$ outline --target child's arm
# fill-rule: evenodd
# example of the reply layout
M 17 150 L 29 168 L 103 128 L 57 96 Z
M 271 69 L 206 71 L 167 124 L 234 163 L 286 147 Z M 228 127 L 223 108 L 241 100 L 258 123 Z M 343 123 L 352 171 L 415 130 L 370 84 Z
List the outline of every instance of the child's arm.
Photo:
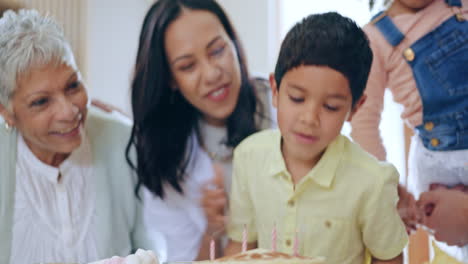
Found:
M 364 103 L 352 117 L 351 124 L 352 128 L 351 135 L 352 139 L 368 152 L 372 154 L 380 160 L 386 160 L 386 153 L 379 128 L 384 104 L 384 96 L 387 85 L 387 72 L 385 66 L 386 59 L 385 59 L 383 54 L 383 49 L 379 43 L 387 44 L 385 39 L 375 37 L 380 34 L 380 33 L 375 26 L 367 25 L 364 29 L 369 38 L 374 57 L 368 79 L 365 91 L 367 97 Z
M 403 262 L 403 255 L 401 254 L 395 258 L 388 260 L 380 260 L 373 258 L 371 263 L 374 264 L 402 264 Z
M 408 237 L 405 226 L 396 209 L 396 205 L 398 200 L 398 173 L 392 165 L 386 164 L 382 164 L 378 174 L 374 175 L 366 193 L 366 197 L 363 208 L 360 212 L 360 221 L 364 244 L 374 259 L 371 263 L 401 263 L 401 255 L 408 241 Z
M 233 255 L 241 252 L 242 250 L 242 243 L 231 240 L 230 239 L 224 251 L 224 255 L 227 256 Z M 247 250 L 253 249 L 257 248 L 257 241 L 250 243 L 247 244 Z

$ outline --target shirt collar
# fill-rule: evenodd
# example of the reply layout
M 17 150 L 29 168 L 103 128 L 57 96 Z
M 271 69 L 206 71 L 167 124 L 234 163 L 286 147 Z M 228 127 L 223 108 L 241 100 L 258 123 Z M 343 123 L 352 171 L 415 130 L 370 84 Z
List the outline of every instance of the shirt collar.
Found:
M 269 174 L 273 176 L 275 176 L 282 175 L 280 174 L 287 171 L 286 165 L 283 158 L 281 148 L 282 138 L 281 134 L 279 130 L 276 130 L 274 134 L 273 135 L 273 139 L 271 147 L 272 147 L 271 152 L 272 157 L 271 158 L 271 162 L 269 168 Z
M 311 179 L 321 186 L 326 188 L 330 188 L 336 175 L 336 171 L 341 160 L 342 154 L 343 154 L 345 141 L 344 136 L 340 135 L 330 143 L 322 157 L 316 165 L 304 178 L 301 182 Z M 278 130 L 272 143 L 272 157 L 269 174 L 273 176 L 277 176 L 287 172 L 286 164 L 282 155 L 281 147 L 282 137 Z
M 336 172 L 341 160 L 343 154 L 345 141 L 341 134 L 330 143 L 325 152 L 314 168 L 308 173 L 305 177 L 313 180 L 321 186 L 326 188 L 330 188 L 336 175 Z
M 62 182 L 68 179 L 64 177 L 70 170 L 76 166 L 85 167 L 90 167 L 92 162 L 91 159 L 91 152 L 89 142 L 85 134 L 83 134 L 82 142 L 79 147 L 72 152 L 69 157 L 60 164 L 58 168 L 49 165 L 39 160 L 36 156 L 30 149 L 25 142 L 23 137 L 19 133 L 18 142 L 18 156 L 20 161 L 21 159 L 26 166 L 34 169 L 35 173 L 45 178 L 52 183 L 57 184 L 58 177 L 59 173 L 62 173 Z

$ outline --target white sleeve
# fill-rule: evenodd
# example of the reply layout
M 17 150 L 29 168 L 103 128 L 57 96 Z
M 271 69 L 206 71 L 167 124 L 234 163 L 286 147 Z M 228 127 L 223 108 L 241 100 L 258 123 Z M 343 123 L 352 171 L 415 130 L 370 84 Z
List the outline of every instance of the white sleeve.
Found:
M 196 148 L 192 159 L 187 166 L 187 172 L 189 175 L 182 185 L 185 194 L 182 195 L 170 187 L 166 186 L 164 200 L 154 195 L 145 187 L 143 192 L 144 206 L 144 221 L 150 237 L 154 240 L 164 240 L 165 248 L 161 248 L 162 255 L 159 257 L 164 261 L 192 261 L 196 259 L 201 245 L 202 238 L 207 226 L 207 221 L 203 210 L 200 203 L 202 196 L 202 186 L 213 177 L 212 163 L 207 154 L 199 151 L 200 149 Z M 155 241 L 158 246 L 162 242 Z
M 150 238 L 158 245 L 163 245 L 158 248 L 157 253 L 162 261 L 192 261 L 197 257 L 203 233 L 199 226 L 199 222 L 204 220 L 203 210 L 197 211 L 196 206 L 190 206 L 190 202 L 187 198 L 185 206 L 178 206 L 167 198 L 167 201 L 155 196 L 145 188 L 144 195 L 144 222 Z

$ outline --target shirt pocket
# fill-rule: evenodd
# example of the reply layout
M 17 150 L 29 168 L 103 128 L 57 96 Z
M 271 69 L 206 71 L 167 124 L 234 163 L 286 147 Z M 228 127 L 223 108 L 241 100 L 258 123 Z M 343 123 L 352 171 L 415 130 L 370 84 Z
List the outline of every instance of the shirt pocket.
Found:
M 352 233 L 351 224 L 349 220 L 341 218 L 328 217 L 324 216 L 322 217 L 314 217 L 310 218 L 307 224 L 308 233 L 311 237 L 304 239 L 304 252 L 309 256 L 321 256 L 326 258 L 328 263 L 339 263 L 351 255 L 350 249 L 356 246 L 349 243 L 357 241 L 351 241 Z
M 462 31 L 457 29 L 438 40 L 439 48 L 427 57 L 426 63 L 436 82 L 447 91 L 448 95 L 451 96 L 468 95 L 468 31 Z

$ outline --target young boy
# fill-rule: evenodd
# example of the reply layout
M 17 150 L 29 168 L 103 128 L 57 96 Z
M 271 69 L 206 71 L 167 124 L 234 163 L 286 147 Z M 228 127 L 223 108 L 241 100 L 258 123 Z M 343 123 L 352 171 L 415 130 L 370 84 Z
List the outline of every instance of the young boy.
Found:
M 237 147 L 234 153 L 233 178 L 230 205 L 230 219 L 228 229 L 230 240 L 225 250 L 226 255 L 238 253 L 242 247 L 243 236 L 247 236 L 248 248 L 270 248 L 272 244 L 272 231 L 277 229 L 277 251 L 308 256 L 324 256 L 327 264 L 355 264 L 370 263 L 370 258 L 366 258 L 366 251 L 372 255 L 372 263 L 402 263 L 401 253 L 407 242 L 406 229 L 396 210 L 398 173 L 392 165 L 380 162 L 339 133 L 344 122 L 349 120 L 366 98 L 362 94 L 366 84 L 372 60 L 372 53 L 364 33 L 354 22 L 335 13 L 308 16 L 291 29 L 283 42 L 274 74 L 269 77 L 273 94 L 273 104 L 277 108 L 279 131 L 271 130 L 260 132 L 248 138 Z

